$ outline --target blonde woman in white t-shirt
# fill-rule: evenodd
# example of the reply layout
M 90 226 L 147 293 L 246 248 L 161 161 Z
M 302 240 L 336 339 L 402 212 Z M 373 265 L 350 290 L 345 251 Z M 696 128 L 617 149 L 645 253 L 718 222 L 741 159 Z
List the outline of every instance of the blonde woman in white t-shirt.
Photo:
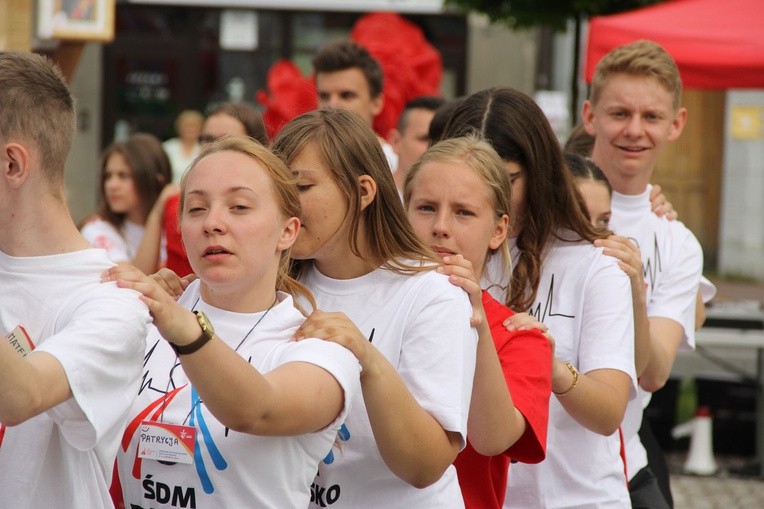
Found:
M 341 444 L 321 463 L 314 483 L 312 507 L 355 508 L 419 507 L 462 508 L 463 502 L 452 462 L 466 443 L 466 430 L 475 364 L 477 337 L 470 325 L 471 306 L 467 294 L 434 270 L 441 262 L 418 238 L 407 219 L 387 163 L 373 131 L 354 113 L 339 109 L 320 109 L 299 116 L 284 127 L 271 145 L 297 175 L 303 209 L 300 234 L 292 252 L 298 277 L 314 294 L 318 308 L 301 327 L 296 337 L 317 336 L 343 345 L 353 351 L 362 365 L 361 391 L 339 436 Z
M 294 177 L 283 162 L 253 139 L 225 138 L 208 145 L 181 181 L 180 229 L 192 268 L 199 279 L 189 285 L 177 301 L 152 279 L 129 267 L 114 268 L 105 277 L 140 292 L 152 315 L 154 325 L 147 340 L 142 382 L 118 455 L 118 468 L 125 507 L 269 507 L 304 509 L 311 499 L 311 485 L 319 462 L 328 454 L 359 387 L 359 363 L 346 348 L 314 338 L 297 343 L 289 340 L 305 318 L 292 299 L 298 295 L 310 302 L 310 292 L 287 275 L 290 249 L 300 229 L 300 204 Z

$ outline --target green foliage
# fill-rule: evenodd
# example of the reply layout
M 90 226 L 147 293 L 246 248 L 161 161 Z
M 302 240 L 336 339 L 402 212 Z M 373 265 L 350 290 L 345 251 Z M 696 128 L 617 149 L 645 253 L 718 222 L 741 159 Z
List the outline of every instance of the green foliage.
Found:
M 676 402 L 676 412 L 675 423 L 682 423 L 687 422 L 694 418 L 698 405 L 698 399 L 696 382 L 694 377 L 686 377 L 682 379 Z
M 466 12 L 475 12 L 487 15 L 492 22 L 501 22 L 517 28 L 526 28 L 538 26 L 547 26 L 556 30 L 565 31 L 568 19 L 573 18 L 611 14 L 631 10 L 664 1 L 665 0 L 510 0 L 445 0 L 446 4 L 454 5 Z

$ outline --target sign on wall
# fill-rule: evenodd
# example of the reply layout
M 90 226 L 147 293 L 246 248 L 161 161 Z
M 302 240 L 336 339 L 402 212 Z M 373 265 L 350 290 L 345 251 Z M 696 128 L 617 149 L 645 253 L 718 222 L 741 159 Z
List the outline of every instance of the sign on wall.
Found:
M 731 134 L 734 139 L 749 140 L 754 140 L 764 138 L 764 125 L 762 121 L 764 117 L 764 107 L 744 105 L 733 105 L 731 111 Z
M 38 36 L 43 39 L 52 39 L 107 42 L 112 40 L 114 36 L 114 22 L 115 0 L 40 0 L 38 4 Z

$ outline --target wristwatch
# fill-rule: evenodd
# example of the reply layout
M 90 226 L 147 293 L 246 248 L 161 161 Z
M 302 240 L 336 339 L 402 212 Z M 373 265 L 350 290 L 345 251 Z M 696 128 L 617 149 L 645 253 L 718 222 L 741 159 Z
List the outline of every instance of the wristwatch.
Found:
M 186 355 L 191 354 L 197 351 L 213 338 L 214 334 L 214 328 L 206 315 L 202 311 L 194 310 L 193 313 L 194 313 L 201 328 L 202 332 L 198 339 L 186 345 L 177 345 L 171 342 L 169 344 L 177 355 Z

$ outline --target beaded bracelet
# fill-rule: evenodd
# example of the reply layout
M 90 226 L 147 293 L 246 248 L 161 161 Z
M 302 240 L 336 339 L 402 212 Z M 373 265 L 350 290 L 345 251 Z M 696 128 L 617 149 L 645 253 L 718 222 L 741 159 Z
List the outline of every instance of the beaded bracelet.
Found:
M 569 388 L 562 392 L 557 392 L 553 390 L 552 391 L 556 396 L 561 397 L 566 395 L 572 391 L 576 386 L 579 379 L 579 372 L 576 367 L 567 361 L 566 366 L 573 376 L 573 381 Z

